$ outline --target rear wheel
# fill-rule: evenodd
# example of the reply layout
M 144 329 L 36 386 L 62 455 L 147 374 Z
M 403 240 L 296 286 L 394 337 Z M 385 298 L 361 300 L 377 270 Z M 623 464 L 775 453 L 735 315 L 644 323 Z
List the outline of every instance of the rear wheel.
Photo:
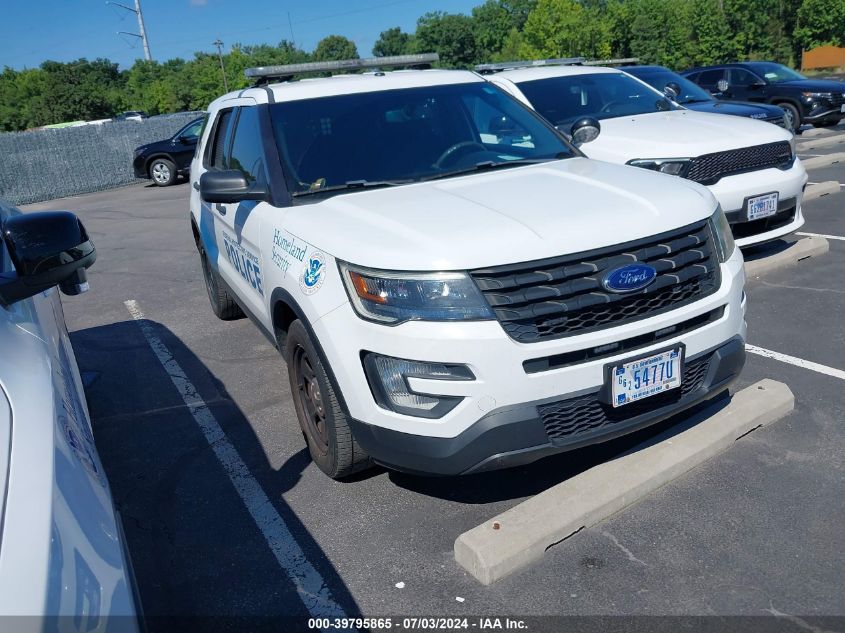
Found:
M 219 275 L 213 268 L 209 262 L 207 255 L 202 247 L 200 247 L 200 254 L 203 274 L 208 295 L 211 305 L 213 313 L 222 320 L 231 320 L 243 317 L 244 315 L 240 307 L 226 290 L 222 286 L 219 279 Z
M 779 103 L 777 104 L 784 112 L 785 118 L 787 125 L 793 132 L 797 132 L 801 126 L 801 119 L 799 111 L 794 105 L 787 103 Z
M 372 463 L 368 456 L 355 441 L 345 415 L 309 334 L 301 322 L 297 320 L 290 325 L 285 342 L 285 352 L 291 389 L 298 420 L 313 460 L 320 470 L 333 479 L 343 478 L 370 467 Z
M 171 185 L 176 182 L 177 176 L 176 167 L 174 163 L 168 159 L 164 158 L 155 158 L 150 164 L 149 169 L 150 177 L 155 184 L 162 187 Z

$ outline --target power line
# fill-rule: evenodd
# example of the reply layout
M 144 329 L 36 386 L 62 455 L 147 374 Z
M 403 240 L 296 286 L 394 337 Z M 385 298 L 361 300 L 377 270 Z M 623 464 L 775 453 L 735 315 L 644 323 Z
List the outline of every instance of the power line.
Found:
M 135 7 L 133 8 L 116 2 L 108 1 L 107 3 L 121 8 L 131 12 L 135 13 L 138 21 L 139 34 L 122 31 L 118 32 L 119 34 L 123 34 L 138 38 L 142 41 L 144 50 L 144 56 L 146 61 L 151 61 L 152 59 L 144 23 L 140 0 L 135 0 Z

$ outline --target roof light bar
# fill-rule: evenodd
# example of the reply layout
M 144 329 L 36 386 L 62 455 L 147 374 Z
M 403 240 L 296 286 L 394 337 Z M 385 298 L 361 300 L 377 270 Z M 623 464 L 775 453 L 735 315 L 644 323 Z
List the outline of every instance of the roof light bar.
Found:
M 489 73 L 512 69 L 547 66 L 568 65 L 580 65 L 586 62 L 585 57 L 574 57 L 570 58 L 545 59 L 525 61 L 516 61 L 488 64 L 480 64 L 475 66 L 475 70 L 480 73 Z
M 428 67 L 439 60 L 439 55 L 435 53 L 423 53 L 425 54 L 402 55 L 319 62 L 311 62 L 283 65 L 248 68 L 243 72 L 247 78 L 254 78 L 260 83 L 266 83 L 268 79 L 290 77 L 298 74 L 345 71 L 364 69 L 375 69 L 401 66 L 406 67 Z
M 635 65 L 639 63 L 639 58 L 635 57 L 628 58 L 619 58 L 613 59 L 593 60 L 585 61 L 583 65 L 590 66 L 618 66 Z

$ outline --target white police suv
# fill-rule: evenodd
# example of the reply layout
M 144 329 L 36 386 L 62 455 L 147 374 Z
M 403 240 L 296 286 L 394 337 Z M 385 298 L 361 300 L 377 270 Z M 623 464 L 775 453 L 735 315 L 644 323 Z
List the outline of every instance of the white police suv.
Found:
M 741 117 L 729 117 L 688 110 L 672 102 L 673 94 L 664 95 L 642 81 L 617 69 L 582 65 L 580 57 L 563 60 L 543 60 L 480 65 L 476 68 L 491 81 L 536 110 L 561 130 L 569 134 L 590 158 L 628 164 L 685 178 L 707 185 L 723 208 L 739 247 L 752 246 L 790 234 L 802 226 L 801 199 L 808 175 L 795 154 L 793 133 L 777 126 Z
M 284 353 L 299 422 L 315 463 L 330 477 L 343 477 L 374 463 L 420 473 L 458 474 L 518 464 L 634 431 L 727 390 L 744 365 L 744 265 L 721 208 L 705 186 L 658 173 L 587 159 L 531 109 L 474 73 L 412 68 L 437 57 L 405 56 L 247 70 L 258 85 L 214 100 L 192 167 L 191 221 L 213 311 L 224 320 L 247 314 Z M 373 71 L 293 81 L 297 73 L 369 68 Z

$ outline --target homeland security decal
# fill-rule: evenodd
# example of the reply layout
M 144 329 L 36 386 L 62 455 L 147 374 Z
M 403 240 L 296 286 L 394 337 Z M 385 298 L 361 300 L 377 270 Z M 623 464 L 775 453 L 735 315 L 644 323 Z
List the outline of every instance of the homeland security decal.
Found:
M 300 287 L 303 293 L 307 295 L 311 295 L 318 291 L 322 285 L 325 277 L 325 255 L 318 251 L 314 251 L 308 258 L 299 280 Z
M 282 271 L 285 276 L 291 265 L 291 257 L 301 263 L 304 259 L 307 248 L 304 243 L 297 243 L 296 238 L 289 234 L 287 235 L 278 229 L 275 229 L 273 238 L 272 259 L 273 263 Z
M 224 232 L 223 236 L 225 251 L 230 262 L 237 271 L 252 287 L 256 291 L 263 296 L 262 276 L 258 256 L 245 249 L 231 236 Z

